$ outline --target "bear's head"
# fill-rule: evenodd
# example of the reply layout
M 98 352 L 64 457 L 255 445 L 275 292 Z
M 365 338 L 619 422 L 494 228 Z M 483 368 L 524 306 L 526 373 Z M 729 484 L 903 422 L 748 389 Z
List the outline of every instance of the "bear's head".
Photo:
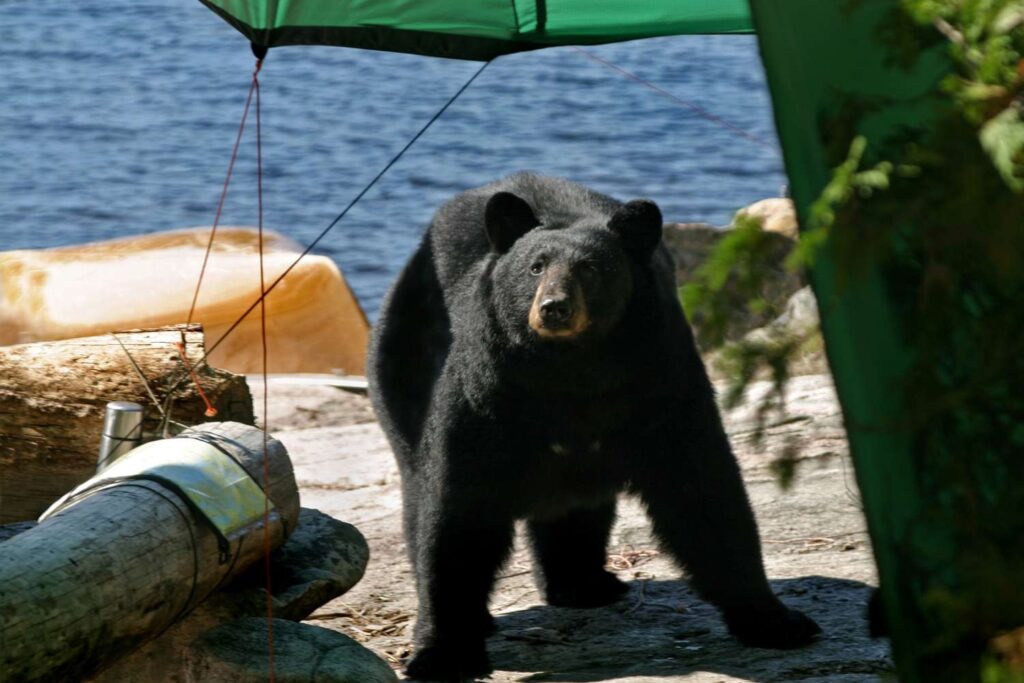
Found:
M 558 342 L 599 339 L 620 321 L 632 296 L 639 270 L 648 268 L 662 235 L 662 215 L 656 204 L 648 200 L 634 200 L 618 207 L 610 217 L 595 213 L 583 216 L 545 217 L 544 224 L 525 200 L 511 192 L 498 192 L 489 199 L 485 213 L 486 234 L 494 257 L 492 300 L 497 320 L 514 342 Z

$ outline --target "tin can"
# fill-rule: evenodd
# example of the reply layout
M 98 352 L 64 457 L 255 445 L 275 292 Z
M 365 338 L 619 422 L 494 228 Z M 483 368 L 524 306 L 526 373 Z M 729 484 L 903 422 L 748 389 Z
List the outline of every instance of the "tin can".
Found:
M 142 433 L 143 407 L 138 403 L 123 401 L 115 401 L 107 404 L 97 463 L 97 472 L 101 471 L 111 464 L 114 460 L 141 444 Z

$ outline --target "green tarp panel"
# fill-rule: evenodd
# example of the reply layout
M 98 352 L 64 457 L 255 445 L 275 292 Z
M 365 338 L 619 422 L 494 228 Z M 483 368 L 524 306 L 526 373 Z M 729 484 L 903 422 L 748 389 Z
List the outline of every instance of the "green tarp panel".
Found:
M 746 33 L 752 31 L 747 0 L 322 0 L 200 0 L 258 46 L 271 47 L 289 45 L 334 45 L 462 59 L 485 60 L 507 53 L 558 45 L 603 43 L 679 34 Z
M 899 678 L 906 683 L 965 680 L 951 673 L 936 674 L 927 634 L 941 629 L 923 608 L 925 587 L 941 584 L 939 573 L 953 566 L 956 549 L 947 525 L 922 513 L 929 494 L 923 489 L 916 435 L 906 416 L 905 389 L 915 350 L 905 343 L 892 285 L 876 262 L 855 271 L 843 267 L 844 254 L 835 245 L 836 230 L 867 236 L 872 226 L 854 222 L 834 226 L 831 241 L 818 256 L 809 274 L 818 302 L 829 361 L 839 396 L 879 573 Z M 924 94 L 934 92 L 951 67 L 938 52 L 927 53 L 910 68 L 899 67 L 880 38 L 899 0 L 873 0 L 856 3 L 824 2 L 820 0 L 750 0 L 791 188 L 802 228 L 806 228 L 811 207 L 846 154 L 853 134 L 863 135 L 874 144 L 873 153 L 883 158 L 897 151 L 898 132 L 908 126 L 931 125 L 938 112 Z M 906 217 L 873 215 L 871 221 L 884 220 L 888 230 L 920 231 L 924 226 L 908 224 Z M 927 569 L 907 559 L 929 557 Z M 868 102 L 870 106 L 851 108 L 853 102 Z

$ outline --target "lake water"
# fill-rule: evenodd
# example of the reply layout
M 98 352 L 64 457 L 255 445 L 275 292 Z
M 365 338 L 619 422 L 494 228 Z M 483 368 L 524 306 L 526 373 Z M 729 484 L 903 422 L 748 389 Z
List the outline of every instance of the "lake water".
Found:
M 691 36 L 631 42 L 587 49 L 768 143 L 762 146 L 564 47 L 498 58 L 438 122 L 318 246 L 340 266 L 372 318 L 387 287 L 413 249 L 436 207 L 454 193 L 523 168 L 567 177 L 622 199 L 649 197 L 660 203 L 667 220 L 726 224 L 737 207 L 779 193 L 785 181 L 756 43 L 752 36 Z M 211 223 L 248 89 L 253 60 L 246 40 L 198 2 L 159 0 L 112 3 L 101 0 L 0 2 L 0 250 L 56 246 Z M 291 47 L 272 50 L 262 71 L 265 224 L 306 245 L 480 66 L 476 63 L 327 47 Z M 251 136 L 244 141 L 222 225 L 256 224 L 255 147 Z

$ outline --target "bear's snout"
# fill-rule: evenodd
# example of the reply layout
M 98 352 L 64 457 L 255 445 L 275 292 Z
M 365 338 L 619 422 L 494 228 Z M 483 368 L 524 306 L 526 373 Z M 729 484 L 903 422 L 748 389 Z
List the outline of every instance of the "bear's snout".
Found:
M 545 327 L 550 328 L 565 326 L 570 320 L 573 312 L 571 302 L 568 296 L 563 293 L 556 296 L 544 298 L 540 304 L 540 317 Z
M 537 288 L 529 314 L 529 327 L 541 337 L 566 339 L 576 337 L 587 328 L 590 322 L 582 290 L 579 284 L 570 276 L 568 268 L 554 266 L 548 269 Z

